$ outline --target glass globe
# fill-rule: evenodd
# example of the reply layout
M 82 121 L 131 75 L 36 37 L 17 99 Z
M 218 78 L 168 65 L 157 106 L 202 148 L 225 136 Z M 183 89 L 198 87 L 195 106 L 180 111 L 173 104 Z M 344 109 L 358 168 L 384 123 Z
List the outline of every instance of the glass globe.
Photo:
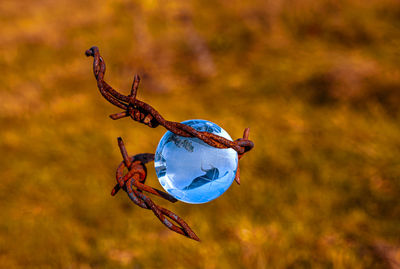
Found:
M 155 155 L 155 170 L 160 183 L 165 190 L 174 197 L 179 200 L 188 203 L 196 204 L 209 202 L 223 194 L 231 185 L 235 177 L 238 165 L 238 155 L 236 151 L 230 148 L 224 149 L 219 149 L 209 145 L 197 138 L 182 137 L 171 132 L 167 131 L 161 139 L 158 145 Z M 209 132 L 223 137 L 232 141 L 228 133 L 216 124 L 205 120 L 189 120 L 182 123 L 192 127 L 196 130 Z

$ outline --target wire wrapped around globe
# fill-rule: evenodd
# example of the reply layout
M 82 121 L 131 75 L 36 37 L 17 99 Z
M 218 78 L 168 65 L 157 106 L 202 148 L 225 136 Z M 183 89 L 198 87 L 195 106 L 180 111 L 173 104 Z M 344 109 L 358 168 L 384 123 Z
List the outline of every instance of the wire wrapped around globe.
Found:
M 155 155 L 155 168 L 157 176 L 161 185 L 167 192 L 180 201 L 193 204 L 205 203 L 215 199 L 224 193 L 231 185 L 235 177 L 238 165 L 238 155 L 236 151 L 230 148 L 222 149 L 216 148 L 209 145 L 197 138 L 179 136 L 169 131 L 167 131 L 161 139 L 158 145 Z M 216 124 L 205 120 L 189 120 L 181 123 L 190 126 L 198 131 L 203 131 L 215 134 L 230 140 L 232 140 L 228 133 Z

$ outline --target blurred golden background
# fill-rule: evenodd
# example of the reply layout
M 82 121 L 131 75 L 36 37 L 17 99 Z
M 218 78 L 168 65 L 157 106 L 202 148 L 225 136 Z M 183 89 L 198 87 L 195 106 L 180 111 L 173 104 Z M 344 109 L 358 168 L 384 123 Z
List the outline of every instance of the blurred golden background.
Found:
M 64 0 L 0 1 L 0 268 L 392 268 L 400 267 L 400 2 L 395 0 L 341 0 L 193 1 Z M 234 139 L 241 137 L 244 127 L 251 127 L 250 137 L 256 147 L 241 160 L 241 187 L 234 184 L 224 195 L 209 203 L 200 205 L 172 204 L 154 197 L 155 202 L 175 212 L 188 223 L 203 241 L 199 243 L 167 230 L 153 214 L 134 205 L 123 192 L 112 198 L 110 192 L 115 183 L 115 169 L 121 160 L 116 138 L 122 136 L 131 154 L 154 151 L 165 129 L 152 129 L 128 119 L 113 121 L 107 115 L 120 111 L 100 97 L 92 71 L 92 58 L 84 57 L 84 51 L 97 44 L 107 64 L 106 81 L 116 89 L 128 94 L 135 72 L 143 77 L 137 98 L 153 105 L 167 120 L 207 119 L 223 127 Z M 150 163 L 147 184 L 162 189 Z

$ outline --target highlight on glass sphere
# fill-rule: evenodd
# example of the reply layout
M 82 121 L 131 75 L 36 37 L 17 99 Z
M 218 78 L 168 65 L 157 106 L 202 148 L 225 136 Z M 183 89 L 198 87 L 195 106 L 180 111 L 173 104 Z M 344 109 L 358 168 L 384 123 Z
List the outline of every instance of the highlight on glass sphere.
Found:
M 197 138 L 183 137 L 167 131 L 161 139 L 158 145 L 155 155 L 155 170 L 160 183 L 167 192 L 179 200 L 188 203 L 196 204 L 209 202 L 223 194 L 231 185 L 235 177 L 238 165 L 238 155 L 236 151 L 230 148 L 222 149 L 216 148 L 209 145 Z M 190 126 L 198 131 L 206 131 L 223 137 L 232 141 L 228 133 L 217 125 L 209 121 L 203 120 L 189 120 L 181 123 Z

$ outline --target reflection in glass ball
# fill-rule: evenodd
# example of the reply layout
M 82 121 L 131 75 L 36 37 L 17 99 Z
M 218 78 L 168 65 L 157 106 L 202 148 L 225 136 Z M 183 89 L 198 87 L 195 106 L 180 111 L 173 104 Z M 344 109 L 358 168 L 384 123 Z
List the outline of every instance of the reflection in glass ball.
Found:
M 234 180 L 238 164 L 238 155 L 236 151 L 230 148 L 224 149 L 215 148 L 209 145 L 197 138 L 191 138 L 183 137 L 167 131 L 160 141 L 155 154 L 155 167 L 157 176 L 161 185 L 166 191 L 177 199 L 184 202 L 196 204 L 208 202 L 218 197 L 226 191 Z M 216 134 L 232 141 L 228 133 L 217 125 L 211 122 L 203 120 L 190 120 L 181 122 L 199 131 L 204 131 Z

